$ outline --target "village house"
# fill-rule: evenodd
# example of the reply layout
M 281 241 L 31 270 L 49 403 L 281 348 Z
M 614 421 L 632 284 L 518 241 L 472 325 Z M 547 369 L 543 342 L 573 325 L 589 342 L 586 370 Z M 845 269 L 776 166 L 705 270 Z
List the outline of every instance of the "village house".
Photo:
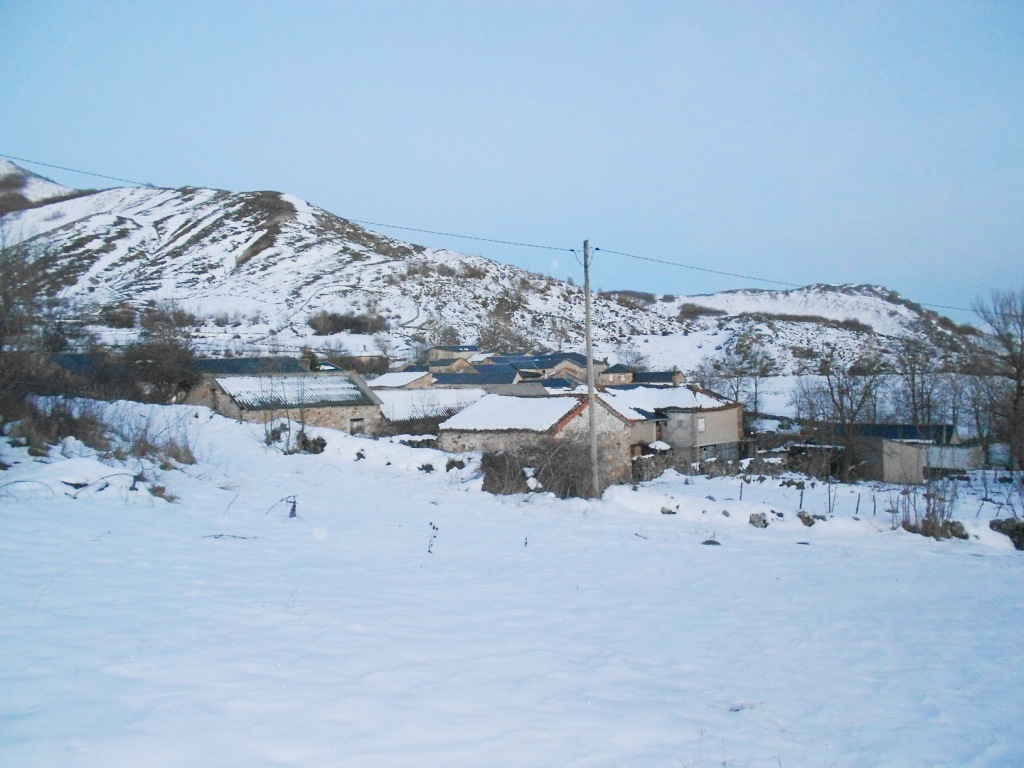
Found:
M 657 441 L 667 445 L 679 460 L 693 462 L 713 460 L 731 461 L 739 458 L 743 436 L 742 425 L 743 408 L 740 403 L 728 400 L 695 386 L 670 387 L 650 386 L 609 387 L 603 395 L 619 413 L 646 419 L 641 428 L 641 422 L 634 422 L 634 452 L 646 444 Z
M 208 407 L 224 416 L 250 422 L 267 423 L 278 418 L 288 418 L 306 425 L 336 429 L 354 434 L 365 433 L 373 434 L 380 430 L 381 418 L 380 400 L 356 373 L 340 372 L 271 371 L 260 373 L 233 373 L 231 369 L 258 370 L 262 365 L 256 362 L 238 363 L 238 359 L 207 362 L 201 382 L 187 394 L 184 402 Z M 209 372 L 217 369 L 229 371 L 224 373 Z
M 666 371 L 642 371 L 634 369 L 622 364 L 616 364 L 596 374 L 597 384 L 604 386 L 618 386 L 632 384 L 648 386 L 680 386 L 684 380 L 682 372 L 677 369 Z
M 428 363 L 440 360 L 463 359 L 467 360 L 479 354 L 480 350 L 476 345 L 443 345 L 430 348 L 426 353 L 426 359 Z
M 578 395 L 537 398 L 526 398 L 493 394 L 488 394 L 441 424 L 439 428 L 439 447 L 444 451 L 456 453 L 469 451 L 510 452 L 542 448 L 551 441 L 558 442 L 577 440 L 584 446 L 589 436 L 589 418 L 587 397 Z M 631 469 L 631 421 L 598 398 L 596 422 L 602 478 L 613 483 L 629 478 Z

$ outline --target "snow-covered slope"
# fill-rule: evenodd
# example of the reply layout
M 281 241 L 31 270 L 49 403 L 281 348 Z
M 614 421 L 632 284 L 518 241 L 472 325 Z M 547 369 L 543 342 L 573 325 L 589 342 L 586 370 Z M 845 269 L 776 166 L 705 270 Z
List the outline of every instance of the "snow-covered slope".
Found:
M 477 256 L 410 244 L 380 235 L 292 196 L 275 192 L 238 193 L 189 187 L 179 189 L 115 188 L 15 211 L 0 218 L 4 239 L 48 249 L 59 261 L 50 274 L 51 290 L 79 304 L 79 313 L 101 323 L 105 311 L 123 304 L 138 308 L 151 301 L 168 301 L 199 318 L 193 334 L 209 352 L 256 347 L 343 346 L 353 353 L 384 345 L 392 354 L 403 354 L 414 339 L 429 339 L 433 331 L 451 325 L 469 343 L 501 307 L 516 329 L 540 347 L 580 350 L 583 344 L 584 302 L 580 287 Z M 630 344 L 658 367 L 696 368 L 704 358 L 729 351 L 741 338 L 755 338 L 785 374 L 811 368 L 826 345 L 836 345 L 852 358 L 870 351 L 885 357 L 900 338 L 917 338 L 935 346 L 937 354 L 954 353 L 965 343 L 961 331 L 949 321 L 878 286 L 815 286 L 788 291 L 736 291 L 709 296 L 657 298 L 629 292 L 603 294 L 594 301 L 595 337 L 599 353 L 615 361 Z M 379 315 L 389 325 L 383 339 L 343 334 L 328 338 L 315 336 L 307 321 L 318 312 Z M 0 182 L 43 191 L 47 183 L 10 164 Z
M 396 338 L 408 338 L 450 324 L 471 341 L 502 299 L 513 309 L 513 323 L 548 346 L 582 343 L 583 297 L 580 288 L 479 257 L 407 244 L 372 232 L 289 195 L 272 192 L 234 193 L 208 189 L 120 188 L 7 215 L 1 223 L 12 241 L 42 244 L 60 253 L 59 267 L 51 277 L 66 297 L 106 308 L 124 302 L 139 306 L 149 300 L 171 301 L 202 318 L 217 319 L 219 326 L 237 326 L 225 334 L 280 335 L 278 341 L 305 340 L 313 334 L 306 321 L 318 311 L 364 313 L 372 310 L 387 319 Z M 649 313 L 635 313 L 615 302 L 599 300 L 594 307 L 601 337 L 609 340 L 638 334 L 679 331 L 680 325 L 673 319 Z
M 40 461 L 0 440 L 0 562 L 0 765 L 72 768 L 205 765 L 243 768 L 357 766 L 693 766 L 1016 766 L 1024 764 L 1019 712 L 1024 634 L 1019 630 L 1023 557 L 986 525 L 1006 484 L 963 486 L 954 511 L 971 539 L 939 542 L 892 528 L 885 502 L 899 488 L 783 484 L 669 475 L 651 483 L 609 489 L 602 501 L 560 501 L 544 494 L 498 498 L 481 492 L 474 459 L 447 472 L 447 455 L 325 430 L 324 454 L 287 456 L 266 444 L 262 427 L 218 417 L 203 409 L 120 403 L 96 407 L 123 435 L 175 437 L 200 457 L 194 465 L 99 455 L 71 439 Z M 795 516 L 800 504 L 823 519 L 806 528 Z M 769 518 L 764 530 L 747 524 L 752 512 Z

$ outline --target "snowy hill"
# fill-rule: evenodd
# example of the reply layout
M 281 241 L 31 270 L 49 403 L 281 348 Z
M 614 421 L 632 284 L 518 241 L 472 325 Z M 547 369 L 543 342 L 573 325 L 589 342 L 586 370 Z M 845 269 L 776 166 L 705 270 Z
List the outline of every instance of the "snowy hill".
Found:
M 392 354 L 404 354 L 415 339 L 427 339 L 439 328 L 454 326 L 463 341 L 471 342 L 500 306 L 508 311 L 510 324 L 540 347 L 581 350 L 583 344 L 584 302 L 581 287 L 480 257 L 405 243 L 369 230 L 290 195 L 273 192 L 235 193 L 209 189 L 116 188 L 47 203 L 39 202 L 66 190 L 8 163 L 0 170 L 0 183 L 35 197 L 34 207 L 3 215 L 0 228 L 7 240 L 46 248 L 60 256 L 50 287 L 78 305 L 80 314 L 100 323 L 118 306 L 141 307 L 151 301 L 172 302 L 198 319 L 193 335 L 209 352 L 333 345 L 356 353 L 385 345 Z M 789 291 L 736 291 L 709 296 L 660 298 L 628 292 L 602 294 L 593 303 L 598 354 L 616 361 L 630 345 L 647 356 L 651 365 L 692 370 L 705 358 L 729 350 L 741 337 L 753 335 L 778 362 L 780 373 L 793 373 L 811 367 L 825 344 L 834 344 L 853 357 L 870 350 L 885 356 L 898 338 L 915 337 L 934 345 L 939 355 L 961 349 L 965 338 L 953 323 L 878 286 L 815 286 Z M 376 338 L 346 334 L 315 336 L 307 321 L 318 312 L 378 316 L 388 328 Z M 131 329 L 106 333 L 108 341 L 132 335 Z

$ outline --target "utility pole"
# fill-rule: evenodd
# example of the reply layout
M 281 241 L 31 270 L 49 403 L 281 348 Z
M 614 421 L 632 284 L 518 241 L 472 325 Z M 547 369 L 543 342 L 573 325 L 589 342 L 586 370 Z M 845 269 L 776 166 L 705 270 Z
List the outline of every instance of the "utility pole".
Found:
M 600 483 L 598 457 L 598 444 L 597 439 L 595 381 L 593 353 L 591 296 L 590 275 L 590 255 L 589 240 L 584 240 L 583 251 L 585 307 L 585 327 L 587 370 L 590 454 L 592 473 L 592 493 L 595 498 L 600 497 Z

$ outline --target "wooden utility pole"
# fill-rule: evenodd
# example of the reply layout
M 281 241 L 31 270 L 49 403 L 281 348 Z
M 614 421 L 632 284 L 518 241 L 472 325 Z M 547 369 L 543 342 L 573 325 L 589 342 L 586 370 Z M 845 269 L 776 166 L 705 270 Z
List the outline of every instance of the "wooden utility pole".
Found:
M 585 327 L 587 370 L 590 454 L 592 473 L 592 494 L 596 499 L 601 494 L 598 458 L 598 445 L 596 420 L 597 416 L 596 407 L 594 362 L 593 357 L 592 324 L 590 273 L 590 256 L 589 241 L 585 240 L 583 246 L 584 283 L 585 303 Z

